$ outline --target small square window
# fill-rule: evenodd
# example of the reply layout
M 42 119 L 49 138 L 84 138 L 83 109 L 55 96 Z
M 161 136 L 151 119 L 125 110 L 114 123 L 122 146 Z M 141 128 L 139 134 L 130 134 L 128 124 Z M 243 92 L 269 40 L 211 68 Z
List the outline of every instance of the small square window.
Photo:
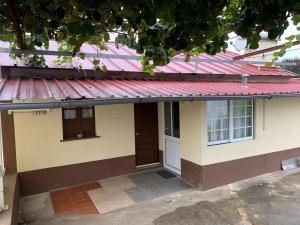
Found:
M 78 108 L 80 107 L 73 109 L 63 109 L 63 136 L 64 140 L 73 139 L 78 139 L 82 138 L 95 137 L 96 135 L 95 128 L 94 107 L 88 108 Z

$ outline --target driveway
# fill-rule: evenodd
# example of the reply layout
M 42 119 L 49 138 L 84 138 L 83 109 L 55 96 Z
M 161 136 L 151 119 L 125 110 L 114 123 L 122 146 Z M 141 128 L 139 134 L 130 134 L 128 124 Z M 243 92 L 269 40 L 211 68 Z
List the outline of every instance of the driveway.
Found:
M 49 213 L 49 201 L 47 197 L 47 193 L 36 196 L 27 197 L 21 201 L 23 214 L 28 224 L 35 225 L 125 225 L 209 225 L 300 225 L 300 169 L 295 170 L 288 172 L 279 171 L 211 190 L 207 191 L 200 191 L 196 189 L 187 189 L 128 207 L 101 215 L 69 215 L 55 216 Z

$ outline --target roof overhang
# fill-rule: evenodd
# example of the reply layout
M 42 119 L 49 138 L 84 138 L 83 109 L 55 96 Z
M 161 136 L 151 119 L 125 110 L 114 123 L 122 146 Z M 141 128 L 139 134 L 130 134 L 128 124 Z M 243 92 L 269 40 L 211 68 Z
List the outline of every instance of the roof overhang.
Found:
M 26 78 L 14 77 L 5 77 L 0 82 L 0 109 L 26 109 L 55 108 L 98 105 L 118 104 L 152 102 L 181 101 L 211 100 L 228 99 L 253 98 L 268 98 L 277 97 L 300 96 L 300 80 L 294 79 L 284 82 L 250 82 L 243 85 L 241 81 L 197 81 L 183 80 L 179 81 L 173 80 L 118 80 L 114 79 L 106 80 L 102 80 L 89 78 L 84 79 Z
M 159 97 L 139 98 L 135 98 L 103 99 L 76 99 L 61 101 L 39 102 L 8 102 L 8 101 L 0 103 L 0 110 L 13 110 L 36 109 L 46 109 L 65 108 L 84 107 L 88 107 L 98 105 L 128 104 L 143 103 L 163 102 L 182 101 L 186 101 L 193 102 L 191 101 L 220 100 L 248 99 L 269 99 L 283 97 L 300 97 L 300 93 L 293 93 L 289 94 L 274 94 L 252 95 L 227 95 L 205 96 L 196 96 L 174 97 Z

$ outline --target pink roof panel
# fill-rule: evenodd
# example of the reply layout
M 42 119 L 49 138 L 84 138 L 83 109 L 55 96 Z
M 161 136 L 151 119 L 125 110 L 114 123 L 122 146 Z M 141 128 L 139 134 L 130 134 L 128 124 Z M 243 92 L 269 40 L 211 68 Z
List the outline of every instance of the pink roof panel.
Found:
M 267 68 L 259 66 L 246 64 L 234 64 L 213 62 L 202 62 L 198 63 L 198 70 L 196 71 L 194 62 L 177 62 L 173 61 L 165 66 L 156 68 L 154 72 L 161 73 L 183 73 L 212 74 L 239 75 L 246 73 L 253 76 L 258 75 L 270 75 L 291 76 L 295 76 L 296 74 L 281 69 L 277 67 Z M 140 64 L 137 60 L 104 58 L 99 60 L 106 66 L 109 71 L 143 72 Z M 108 50 L 100 50 L 95 46 L 84 44 L 81 49 L 82 52 L 89 53 L 98 53 L 117 55 L 139 56 L 135 51 L 124 46 L 120 46 L 117 48 L 114 43 L 110 42 L 106 44 Z M 71 64 L 58 65 L 55 61 L 57 57 L 55 56 L 45 56 L 46 64 L 49 68 L 72 68 L 80 66 L 84 69 L 90 70 L 94 69 L 92 64 L 93 58 L 87 58 L 82 60 L 76 56 Z M 231 60 L 237 55 L 231 52 L 227 51 L 224 53 L 219 53 L 215 55 L 210 55 L 204 54 L 197 56 L 201 59 L 216 59 Z M 11 65 L 25 66 L 20 60 L 14 60 L 9 57 L 9 54 L 4 53 L 0 53 L 0 61 L 1 65 L 13 66 Z M 57 50 L 58 46 L 56 42 L 50 40 L 49 50 Z M 7 48 L 8 44 L 0 41 L 0 47 Z M 181 53 L 178 57 L 184 57 Z
M 58 101 L 72 99 L 119 99 L 142 98 L 173 97 L 208 96 L 245 96 L 287 94 L 300 94 L 300 80 L 292 80 L 282 83 L 248 83 L 247 87 L 242 87 L 241 82 L 207 82 L 185 81 L 137 80 L 101 80 L 85 79 L 81 80 L 55 79 L 36 79 L 30 78 L 26 79 L 16 78 L 5 78 L 0 80 L 0 101 L 26 100 L 41 99 Z

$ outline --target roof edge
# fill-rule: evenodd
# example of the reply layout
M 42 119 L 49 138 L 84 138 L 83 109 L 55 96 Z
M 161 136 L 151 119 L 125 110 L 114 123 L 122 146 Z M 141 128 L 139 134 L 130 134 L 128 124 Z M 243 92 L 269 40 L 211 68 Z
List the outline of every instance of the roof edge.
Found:
M 158 102 L 179 101 L 188 101 L 211 100 L 219 100 L 242 99 L 271 99 L 277 97 L 299 97 L 300 93 L 294 93 L 290 94 L 271 94 L 249 95 L 212 95 L 194 96 L 172 97 L 157 97 L 135 98 L 130 98 L 108 99 L 84 99 L 60 101 L 48 102 L 23 103 L 8 102 L 0 103 L 0 110 L 11 110 L 34 109 L 46 109 L 63 108 L 82 107 L 86 107 L 96 105 L 108 105 L 117 104 L 140 103 Z

